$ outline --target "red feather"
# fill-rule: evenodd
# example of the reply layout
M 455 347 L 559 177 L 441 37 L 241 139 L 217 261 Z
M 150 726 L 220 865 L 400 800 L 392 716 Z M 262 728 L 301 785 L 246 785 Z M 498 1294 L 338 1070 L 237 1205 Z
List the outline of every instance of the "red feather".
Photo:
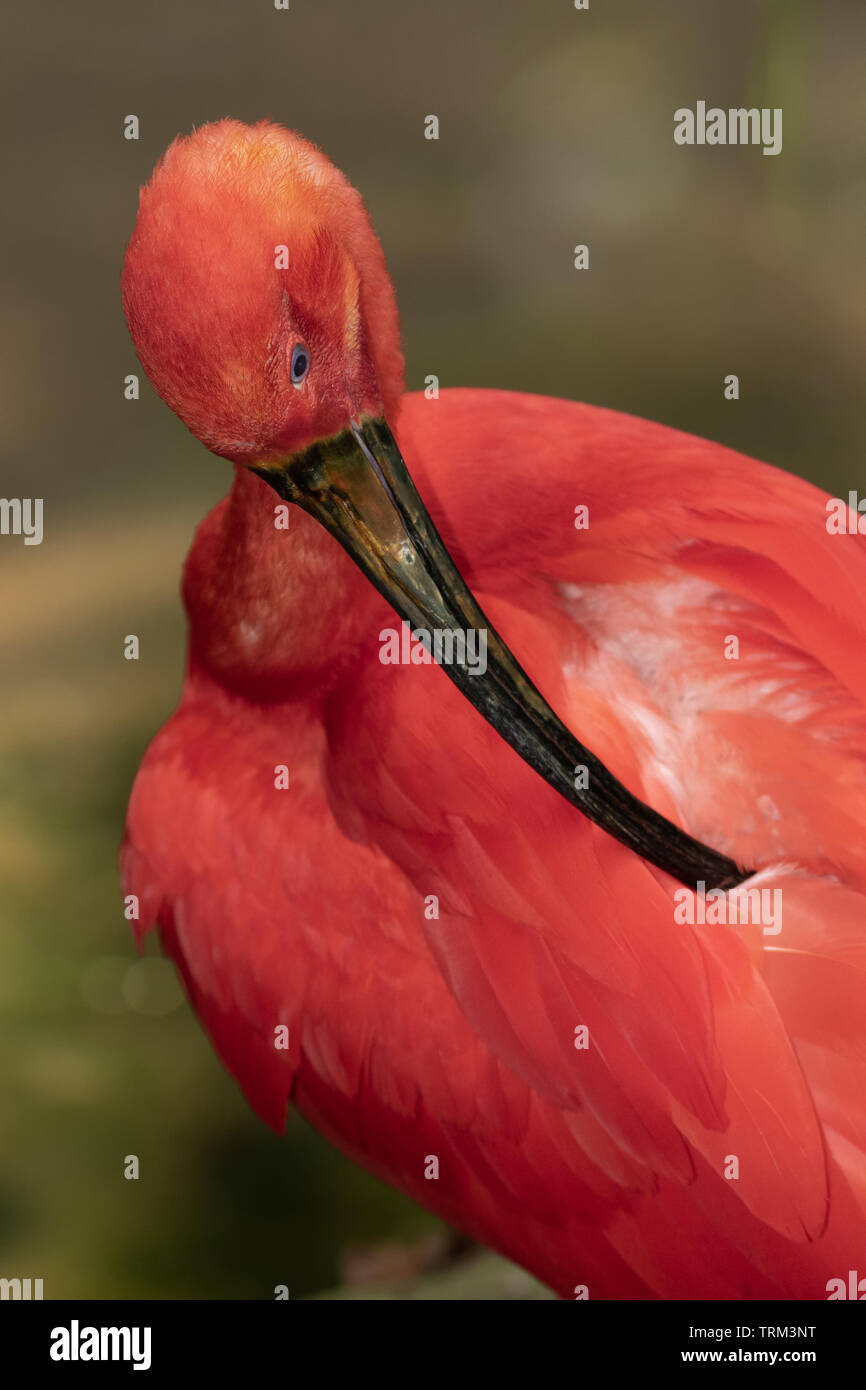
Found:
M 519 1260 L 567 1296 L 582 1282 L 594 1297 L 823 1297 L 826 1281 L 852 1268 L 863 1247 L 866 934 L 862 826 L 866 817 L 866 549 L 859 538 L 828 535 L 822 493 L 804 483 L 695 438 L 588 407 L 504 393 L 463 391 L 404 398 L 397 432 L 403 454 L 441 532 L 488 615 L 564 720 L 631 789 L 694 833 L 762 872 L 758 885 L 782 890 L 783 930 L 676 924 L 673 882 L 579 817 L 497 737 L 434 666 L 383 667 L 377 634 L 397 621 L 332 540 L 299 513 L 287 537 L 265 524 L 274 502 L 265 484 L 239 470 L 231 496 L 201 526 L 186 574 L 192 658 L 181 708 L 149 750 L 132 795 L 124 859 L 125 888 L 142 898 L 142 932 L 157 922 L 215 1045 L 261 1115 L 279 1128 L 289 1097 L 347 1152 L 466 1230 Z M 290 767 L 290 791 L 274 790 L 275 765 Z M 290 1050 L 274 1051 L 274 1027 L 289 1025 Z M 574 506 L 589 506 L 590 529 L 574 530 Z M 423 1178 L 428 1154 L 439 1156 L 439 1181 Z M 739 637 L 739 659 L 724 660 L 724 641 Z M 577 1026 L 589 1027 L 589 1049 L 574 1048 Z M 439 896 L 439 918 L 424 915 L 429 894 Z M 740 1177 L 723 1176 L 733 1154 Z

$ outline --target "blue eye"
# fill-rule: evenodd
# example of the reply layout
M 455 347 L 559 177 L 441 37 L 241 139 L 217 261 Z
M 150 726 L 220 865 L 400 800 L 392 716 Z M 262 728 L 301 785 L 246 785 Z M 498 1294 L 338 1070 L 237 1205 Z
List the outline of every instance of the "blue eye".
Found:
M 291 379 L 293 384 L 298 385 L 303 381 L 309 369 L 310 363 L 309 352 L 303 344 L 298 343 L 293 347 L 291 361 Z

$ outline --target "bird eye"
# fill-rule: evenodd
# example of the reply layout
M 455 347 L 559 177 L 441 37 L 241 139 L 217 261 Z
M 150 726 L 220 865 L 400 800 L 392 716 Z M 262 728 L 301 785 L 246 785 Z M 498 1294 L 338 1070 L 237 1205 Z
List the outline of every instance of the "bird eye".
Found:
M 309 369 L 310 361 L 308 350 L 304 345 L 299 343 L 294 346 L 291 359 L 291 379 L 293 384 L 298 385 L 303 381 Z

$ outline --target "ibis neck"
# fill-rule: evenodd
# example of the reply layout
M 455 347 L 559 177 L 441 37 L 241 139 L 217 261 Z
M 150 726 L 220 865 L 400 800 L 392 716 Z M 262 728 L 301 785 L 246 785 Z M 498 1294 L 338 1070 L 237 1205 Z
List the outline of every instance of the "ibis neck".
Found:
M 243 467 L 237 467 L 231 492 L 200 524 L 184 572 L 184 599 L 190 623 L 190 669 L 208 676 L 231 691 L 265 703 L 327 693 L 367 639 L 375 645 L 382 618 L 389 610 L 335 541 L 298 507 L 282 504 L 268 485 Z

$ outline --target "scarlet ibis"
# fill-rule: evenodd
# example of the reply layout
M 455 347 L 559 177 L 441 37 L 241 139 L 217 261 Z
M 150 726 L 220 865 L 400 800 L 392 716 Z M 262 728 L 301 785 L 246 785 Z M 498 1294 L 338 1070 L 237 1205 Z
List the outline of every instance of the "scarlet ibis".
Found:
M 475 1238 L 519 1261 L 566 1298 L 824 1298 L 865 1259 L 866 853 L 866 550 L 860 536 L 830 534 L 824 494 L 809 484 L 714 444 L 601 408 L 518 393 L 467 389 L 405 395 L 397 311 L 382 252 L 359 195 L 314 145 L 276 125 L 223 120 L 173 142 L 144 189 L 123 272 L 123 305 L 139 358 L 155 388 L 201 442 L 236 466 L 231 492 L 199 526 L 184 574 L 190 655 L 180 707 L 149 748 L 133 788 L 122 858 L 125 890 L 140 900 L 139 934 L 156 924 L 215 1047 L 261 1117 L 281 1130 L 290 1101 L 345 1152 Z M 452 661 L 431 659 L 430 633 L 454 636 Z M 408 662 L 382 659 L 391 632 Z M 485 662 L 470 663 L 469 637 L 485 642 Z

